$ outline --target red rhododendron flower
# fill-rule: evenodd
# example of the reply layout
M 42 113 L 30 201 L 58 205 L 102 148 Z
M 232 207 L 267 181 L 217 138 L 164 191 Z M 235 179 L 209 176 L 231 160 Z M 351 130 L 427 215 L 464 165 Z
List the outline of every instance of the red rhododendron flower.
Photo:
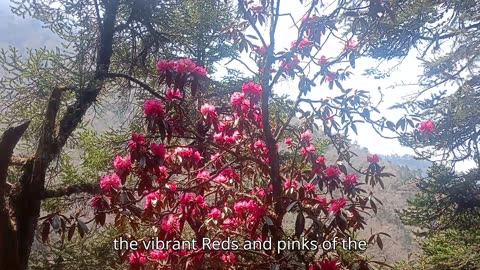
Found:
M 429 121 L 421 121 L 418 127 L 418 129 L 420 132 L 427 133 L 433 132 L 434 128 L 434 124 L 432 120 L 427 120 Z
M 129 255 L 128 259 L 131 267 L 133 269 L 137 269 L 143 265 L 147 260 L 147 259 L 144 253 L 137 251 L 132 251 Z
M 253 82 L 247 82 L 242 85 L 241 89 L 243 93 L 253 96 L 261 96 L 262 92 L 262 86 Z
M 312 137 L 312 134 L 310 130 L 308 130 L 304 131 L 304 132 L 300 134 L 301 139 L 306 141 L 310 141 Z
M 169 215 L 163 218 L 161 224 L 161 228 L 166 231 L 166 232 L 171 233 L 175 232 L 179 227 L 180 225 L 179 220 L 177 216 L 173 214 L 169 214 Z
M 314 145 L 312 144 L 309 145 L 301 148 L 301 152 L 303 156 L 306 156 L 314 152 L 315 152 L 316 149 Z
M 379 162 L 379 158 L 378 155 L 374 154 L 370 156 L 367 156 L 367 161 L 371 163 L 375 163 Z
M 293 141 L 294 140 L 290 137 L 286 137 L 288 138 L 285 138 L 284 143 L 288 145 L 291 145 Z
M 165 250 L 151 250 L 149 253 L 151 259 L 156 260 L 162 260 L 167 259 L 169 255 L 169 251 Z
M 314 184 L 310 182 L 309 182 L 304 185 L 305 191 L 310 192 L 315 192 L 316 189 Z
M 145 137 L 143 133 L 137 133 L 133 132 L 132 135 L 132 136 L 128 143 L 128 147 L 130 151 L 132 151 L 136 149 L 138 147 L 143 145 L 145 141 Z
M 329 165 L 325 170 L 325 174 L 327 178 L 335 178 L 339 176 L 340 174 L 340 172 L 337 166 L 333 165 Z
M 165 154 L 166 154 L 166 150 L 165 145 L 161 143 L 157 144 L 153 142 L 150 144 L 150 148 L 153 154 L 159 157 L 164 158 Z
M 145 115 L 152 117 L 156 117 L 161 116 L 164 114 L 163 108 L 163 105 L 161 101 L 156 99 L 148 99 L 144 101 L 144 111 Z
M 100 188 L 105 191 L 109 191 L 111 187 L 112 188 L 118 189 L 121 183 L 120 177 L 115 173 L 112 174 L 103 176 L 102 175 L 100 182 Z
M 165 99 L 168 101 L 170 101 L 174 99 L 181 99 L 183 98 L 182 94 L 179 89 L 174 90 L 170 89 L 167 89 L 165 96 Z
M 208 214 L 208 216 L 212 218 L 213 219 L 218 220 L 221 216 L 221 211 L 217 208 L 212 208 Z
M 326 159 L 325 158 L 323 155 L 321 155 L 316 158 L 316 163 L 321 164 L 325 164 Z
M 328 58 L 327 60 L 326 56 L 322 55 L 319 60 L 318 63 L 318 64 L 323 65 L 325 65 L 329 63 Z
M 343 178 L 342 182 L 345 183 L 349 184 L 353 184 L 357 183 L 357 175 L 353 174 L 349 174 L 351 175 L 347 175 Z
M 328 211 L 331 213 L 337 213 L 340 209 L 346 205 L 346 200 L 342 197 L 337 200 L 331 198 L 330 205 L 327 210 Z
M 114 160 L 113 165 L 117 170 L 125 169 L 129 169 L 130 168 L 132 164 L 130 155 L 123 157 L 119 155 L 117 155 Z

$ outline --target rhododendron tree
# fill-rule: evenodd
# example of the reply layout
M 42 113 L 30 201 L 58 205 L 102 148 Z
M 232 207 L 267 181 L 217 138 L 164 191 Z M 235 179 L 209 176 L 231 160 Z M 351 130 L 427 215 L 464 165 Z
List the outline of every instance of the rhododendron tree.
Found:
M 316 53 L 322 49 L 320 38 L 328 31 L 335 31 L 334 21 L 314 14 L 315 0 L 311 3 L 304 20 L 298 30 L 298 37 L 287 51 L 280 51 L 275 45 L 275 28 L 279 17 L 280 1 L 266 1 L 264 10 L 247 2 L 239 1 L 247 25 L 257 34 L 258 46 L 246 38 L 240 50 L 252 49 L 255 53 L 252 57 L 259 67 L 258 77 L 252 81 L 245 81 L 229 94 L 228 102 L 216 103 L 202 97 L 201 81 L 207 77 L 203 67 L 188 58 L 179 60 L 159 59 L 156 66 L 161 86 L 166 88 L 164 98 L 145 100 L 143 108 L 145 123 L 144 132 L 134 131 L 128 143 L 127 152 L 118 155 L 130 157 L 130 163 L 114 159 L 116 165 L 104 177 L 120 176 L 121 185 L 104 181 L 101 204 L 98 196 L 93 199 L 96 219 L 104 220 L 106 215 L 113 215 L 115 222 L 127 222 L 133 231 L 123 236 L 127 239 L 141 241 L 157 237 L 162 241 L 196 239 L 199 244 L 206 238 L 223 241 L 232 238 L 240 240 L 280 241 L 304 238 L 321 242 L 352 237 L 365 226 L 365 212 L 376 211 L 373 194 L 364 189 L 356 174 L 365 175 L 368 185 L 383 184 L 381 178 L 391 174 L 384 173 L 377 156 L 368 157 L 369 169 L 347 168 L 351 157 L 347 139 L 349 129 L 356 132 L 356 123 L 365 118 L 371 105 L 365 91 L 352 91 L 343 87 L 341 83 L 350 73 L 340 68 L 335 71 L 335 64 L 345 57 L 354 69 L 357 44 L 353 39 L 344 40 L 344 50 L 337 56 L 315 58 Z M 149 250 L 122 250 L 119 255 L 129 262 L 131 270 L 146 267 L 181 269 L 200 265 L 206 269 L 273 269 L 331 269 L 367 267 L 370 262 L 359 253 L 348 259 L 335 250 L 319 252 L 304 250 L 277 250 L 275 243 L 272 250 L 224 249 L 189 249 L 161 251 Z M 281 77 L 299 78 L 298 98 L 284 109 L 289 116 L 274 124 L 270 111 L 273 90 Z M 324 132 L 338 152 L 339 159 L 328 160 L 317 150 L 312 132 L 318 125 L 314 120 L 320 120 Z M 316 86 L 315 80 L 328 83 L 329 88 L 337 87 L 341 93 L 330 100 L 317 101 L 308 98 L 309 91 Z M 257 30 L 264 17 L 270 18 L 273 25 L 268 39 Z M 282 223 L 288 214 L 297 217 L 292 234 Z M 306 73 L 302 65 L 318 65 L 318 73 Z M 305 120 L 296 128 L 290 123 L 294 116 L 301 116 Z M 182 104 L 191 100 L 198 102 L 195 109 Z M 304 103 L 311 106 L 312 111 L 307 113 L 299 106 Z M 273 66 L 277 64 L 281 67 L 277 71 Z M 371 238 L 381 241 L 379 235 Z

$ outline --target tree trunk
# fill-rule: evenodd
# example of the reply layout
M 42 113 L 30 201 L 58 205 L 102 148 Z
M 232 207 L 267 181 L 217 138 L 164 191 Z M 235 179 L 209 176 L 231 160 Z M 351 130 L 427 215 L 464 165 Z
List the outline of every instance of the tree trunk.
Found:
M 15 147 L 29 125 L 29 121 L 17 127 L 13 127 L 4 132 L 0 140 L 0 264 L 4 270 L 5 269 L 14 270 L 19 269 L 20 261 L 17 244 L 17 233 L 10 217 L 10 210 L 7 201 L 6 194 L 8 193 L 9 185 L 7 184 L 8 168 Z

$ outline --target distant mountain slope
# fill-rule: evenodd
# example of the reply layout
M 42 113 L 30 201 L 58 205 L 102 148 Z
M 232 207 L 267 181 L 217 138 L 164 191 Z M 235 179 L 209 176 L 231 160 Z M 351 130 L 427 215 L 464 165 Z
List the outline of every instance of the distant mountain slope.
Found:
M 426 169 L 432 165 L 432 163 L 428 161 L 424 160 L 418 160 L 413 157 L 414 156 L 408 155 L 401 155 L 403 156 L 395 155 L 379 155 L 379 156 L 382 160 L 387 161 L 400 166 L 404 166 L 408 167 L 408 169 L 417 173 L 420 175 L 425 175 L 426 171 Z

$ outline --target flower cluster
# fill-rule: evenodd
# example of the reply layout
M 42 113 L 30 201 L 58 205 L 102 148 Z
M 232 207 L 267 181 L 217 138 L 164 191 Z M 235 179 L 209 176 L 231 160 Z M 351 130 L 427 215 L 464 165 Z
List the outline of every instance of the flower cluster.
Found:
M 178 73 L 195 73 L 202 76 L 206 75 L 207 71 L 205 67 L 197 65 L 194 61 L 189 58 L 183 58 L 185 59 L 173 60 L 169 60 L 159 59 L 157 62 L 156 66 L 157 70 L 161 72 L 174 71 Z
M 429 133 L 433 132 L 435 127 L 433 122 L 432 120 L 429 120 L 425 121 L 421 121 L 418 127 L 418 130 L 423 133 Z

